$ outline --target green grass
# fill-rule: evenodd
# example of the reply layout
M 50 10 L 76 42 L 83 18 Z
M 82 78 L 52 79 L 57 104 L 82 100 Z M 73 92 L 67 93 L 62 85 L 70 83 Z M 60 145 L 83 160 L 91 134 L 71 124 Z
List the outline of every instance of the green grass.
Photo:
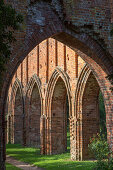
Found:
M 8 163 L 6 163 L 6 170 L 21 170 L 21 169 L 14 166 Z
M 92 170 L 94 168 L 95 164 L 95 162 L 91 161 L 80 161 L 82 162 L 76 161 L 71 161 L 70 158 L 70 137 L 68 132 L 67 137 L 67 152 L 62 154 L 56 155 L 40 155 L 40 149 L 25 147 L 22 146 L 18 144 L 7 144 L 6 146 L 6 150 L 7 154 L 23 162 L 26 162 L 30 164 L 35 164 L 33 165 L 38 166 L 46 169 L 47 170 Z
M 81 170 L 90 170 L 94 167 L 95 163 L 92 161 L 80 161 L 82 162 L 76 161 L 71 161 L 70 158 L 70 153 L 65 153 L 57 155 L 51 155 L 43 156 L 45 155 L 40 155 L 40 151 L 39 149 L 23 147 L 21 145 L 17 144 L 9 144 L 5 147 L 7 147 L 7 154 L 14 157 L 19 160 L 25 162 L 30 163 L 28 164 L 33 164 L 40 167 L 46 168 L 48 170 L 72 170 L 76 169 Z

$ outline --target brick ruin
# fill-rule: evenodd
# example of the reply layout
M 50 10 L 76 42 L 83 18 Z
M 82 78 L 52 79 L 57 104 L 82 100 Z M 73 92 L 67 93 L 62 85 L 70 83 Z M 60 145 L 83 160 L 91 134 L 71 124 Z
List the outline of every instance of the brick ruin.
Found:
M 84 139 L 89 138 L 92 133 L 97 133 L 99 124 L 98 101 L 98 94 L 100 89 L 104 99 L 106 114 L 107 138 L 111 151 L 113 151 L 113 95 L 110 89 L 112 85 L 110 81 L 105 77 L 113 73 L 113 38 L 110 34 L 113 22 L 113 0 L 86 0 L 82 1 L 64 0 L 59 1 L 57 0 L 25 0 L 21 1 L 17 0 L 3 0 L 7 3 L 11 3 L 14 8 L 24 16 L 24 22 L 21 26 L 21 30 L 16 32 L 15 33 L 16 42 L 12 44 L 12 54 L 6 66 L 7 69 L 2 73 L 2 78 L 0 90 L 0 169 L 5 170 L 6 148 L 5 150 L 6 138 L 12 142 L 19 142 L 28 145 L 41 146 L 41 154 L 51 154 L 63 152 L 66 150 L 66 120 L 66 109 L 65 105 L 66 99 L 68 96 L 70 126 L 71 158 L 75 160 L 82 160 L 88 158 L 87 149 L 88 140 Z M 6 122 L 5 118 L 7 111 L 9 115 L 7 125 L 9 131 L 6 136 L 5 130 L 6 128 Z M 59 134 L 60 137 L 57 146 L 54 142 Z M 55 134 L 54 129 L 58 126 L 60 126 Z M 18 118 L 22 122 L 15 124 Z M 60 97 L 60 101 L 57 106 L 56 104 Z M 36 115 L 35 108 L 39 111 Z M 57 123 L 53 123 L 58 118 Z M 36 122 L 40 122 L 37 127 Z M 59 96 L 57 96 L 57 91 L 59 92 Z M 22 111 L 19 115 L 20 109 Z M 94 128 L 92 128 L 92 123 Z
M 98 83 L 94 75 L 87 65 L 81 57 L 77 55 L 75 51 L 63 44 L 51 38 L 45 40 L 33 49 L 19 66 L 14 75 L 10 85 L 8 94 L 7 111 L 7 142 L 14 143 L 19 143 L 26 146 L 41 147 L 41 154 L 60 154 L 66 152 L 67 148 L 67 115 L 66 98 L 68 98 L 69 110 L 69 120 L 70 138 L 71 158 L 75 160 L 83 160 L 89 158 L 88 150 L 88 146 L 90 137 L 91 137 L 99 132 L 99 94 L 100 88 Z

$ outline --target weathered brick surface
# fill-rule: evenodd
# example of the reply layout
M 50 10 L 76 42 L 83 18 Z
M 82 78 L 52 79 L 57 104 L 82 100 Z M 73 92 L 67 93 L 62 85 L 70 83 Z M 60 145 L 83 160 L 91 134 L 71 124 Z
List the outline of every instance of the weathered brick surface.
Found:
M 9 108 L 9 113 L 13 114 L 16 120 L 11 123 L 8 120 L 7 124 L 7 128 L 10 124 L 16 128 L 11 128 L 15 133 L 17 130 L 18 137 L 14 132 L 14 136 L 7 135 L 12 143 L 22 143 L 25 145 L 30 146 L 41 147 L 41 154 L 56 154 L 65 152 L 67 149 L 67 116 L 66 99 L 68 96 L 69 108 L 70 129 L 71 155 L 71 159 L 81 160 L 89 158 L 88 149 L 89 139 L 95 134 L 99 131 L 99 122 L 98 97 L 100 89 L 99 85 L 94 75 L 81 57 L 77 55 L 74 51 L 65 45 L 51 38 L 49 38 L 41 43 L 32 50 L 20 65 L 12 79 L 9 90 L 8 95 L 9 103 L 8 107 Z M 24 99 L 24 109 L 19 110 L 23 99 L 18 97 L 16 100 L 18 85 L 21 89 L 20 91 Z M 20 119 L 23 113 L 23 119 L 24 120 Z M 10 133 L 11 129 L 6 131 Z M 21 85 L 17 84 L 17 80 Z M 21 123 L 21 127 L 17 126 Z M 13 135 L 12 131 L 10 135 Z M 20 118 L 18 118 L 19 114 Z
M 37 85 L 34 85 L 34 87 L 32 93 L 30 104 L 30 106 L 28 120 L 27 120 L 29 123 L 28 127 L 25 128 L 29 128 L 29 136 L 28 141 L 26 139 L 26 144 L 28 145 L 31 146 L 40 147 L 40 123 L 41 109 L 41 105 L 40 96 L 39 94 Z M 27 107 L 29 107 L 28 105 Z M 28 144 L 27 143 L 28 142 Z
M 21 95 L 19 89 L 19 87 L 16 93 L 15 101 L 14 106 L 14 113 L 13 111 L 14 116 L 13 114 L 14 122 L 13 128 L 14 132 L 13 132 L 14 134 L 14 143 L 18 144 L 18 143 L 22 144 L 23 132 L 23 105 Z
M 66 88 L 64 83 L 60 77 L 57 81 L 56 86 L 54 90 L 53 97 L 52 96 L 51 111 L 51 154 L 56 154 L 65 152 L 67 149 L 66 143 L 67 139 L 66 137 L 68 136 L 66 134 L 67 130 L 67 123 L 66 106 Z
M 112 85 L 104 78 L 113 71 L 113 39 L 110 35 L 110 31 L 113 20 L 113 5 L 112 0 L 99 0 L 93 1 L 89 0 L 81 1 L 73 1 L 63 0 L 61 4 L 60 1 L 52 0 L 52 6 L 46 2 L 40 1 L 36 1 L 29 5 L 30 1 L 7 0 L 6 3 L 12 3 L 15 8 L 22 13 L 25 17 L 25 22 L 22 26 L 22 30 L 15 33 L 17 41 L 13 46 L 12 51 L 13 52 L 10 60 L 7 65 L 8 70 L 9 71 L 3 74 L 3 81 L 2 86 L 0 92 L 0 110 L 1 108 L 0 117 L 0 161 L 1 169 L 4 169 L 5 151 L 5 113 L 4 115 L 5 106 L 4 104 L 6 100 L 9 85 L 14 74 L 17 68 L 31 50 L 44 40 L 52 36 L 56 39 L 59 40 L 74 49 L 86 62 L 90 68 L 93 72 L 98 82 L 104 97 L 105 101 L 105 106 L 107 114 L 107 122 L 108 140 L 111 148 L 113 148 L 113 136 L 112 118 L 112 114 L 113 108 L 112 103 L 113 97 L 109 89 L 109 87 Z M 84 33 L 80 32 L 81 28 L 79 28 L 79 34 L 75 26 L 85 25 L 93 24 L 93 29 L 90 31 L 88 27 L 88 34 L 86 28 Z M 108 52 L 106 54 L 106 49 L 103 49 L 103 40 L 101 43 L 97 36 L 92 36 L 94 32 L 101 34 L 98 36 L 102 37 L 107 45 Z M 25 75 L 28 74 L 28 70 L 25 74 L 21 75 L 21 78 L 24 79 Z M 25 67 L 23 65 L 23 71 L 27 66 L 27 62 Z M 26 77 L 26 83 L 29 81 Z M 49 76 L 48 72 L 45 73 Z M 62 65 L 62 60 L 60 64 Z M 30 59 L 28 58 L 26 61 Z
M 93 75 L 94 74 L 90 74 L 90 75 L 86 84 L 82 101 L 82 131 L 83 137 L 82 135 L 83 143 L 83 159 L 85 159 L 89 158 L 88 149 L 87 147 L 90 141 L 90 138 L 94 136 L 92 135 L 95 135 L 100 132 L 99 123 L 100 119 L 99 118 L 99 91 L 100 89 L 98 84 Z

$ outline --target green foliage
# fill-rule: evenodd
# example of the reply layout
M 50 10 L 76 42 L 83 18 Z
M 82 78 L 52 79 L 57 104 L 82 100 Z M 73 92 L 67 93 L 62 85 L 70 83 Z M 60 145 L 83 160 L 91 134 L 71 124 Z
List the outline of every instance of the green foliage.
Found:
M 23 21 L 23 18 L 21 14 L 17 14 L 17 12 L 13 9 L 11 5 L 4 4 L 4 1 L 2 0 L 0 2 L 0 76 L 1 74 L 5 69 L 5 65 L 7 62 L 11 54 L 11 42 L 12 44 L 15 40 L 14 35 L 14 30 L 19 30 L 20 28 L 20 23 L 24 22 Z M 1 76 L 0 78 L 1 80 Z
M 104 135 L 102 135 L 98 134 L 95 138 L 95 136 L 92 138 L 91 138 L 89 146 L 90 151 L 93 155 L 96 160 L 97 158 L 97 163 L 95 169 L 98 170 L 112 170 L 113 168 L 113 161 L 111 152 L 110 152 L 108 144 Z
M 90 143 L 91 142 L 89 146 L 90 149 L 96 159 L 99 160 L 106 159 L 109 153 L 109 149 L 108 144 L 105 139 L 104 135 L 100 136 L 100 134 L 98 134 L 96 138 L 95 136 L 91 139 Z

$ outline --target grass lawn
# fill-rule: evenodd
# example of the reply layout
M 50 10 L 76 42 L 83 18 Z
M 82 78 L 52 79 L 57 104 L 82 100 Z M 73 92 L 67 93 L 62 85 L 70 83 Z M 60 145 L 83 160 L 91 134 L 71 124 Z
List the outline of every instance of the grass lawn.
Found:
M 65 153 L 57 155 L 40 155 L 40 149 L 25 147 L 24 147 L 19 144 L 7 144 L 6 146 L 6 150 L 7 154 L 21 161 L 26 162 L 30 164 L 34 164 L 36 166 L 42 167 L 48 170 L 92 170 L 95 165 L 95 162 L 91 161 L 80 161 L 82 162 L 76 161 L 71 161 L 70 158 L 70 151 L 69 136 L 69 132 L 67 135 L 67 142 L 68 148 L 67 146 L 68 151 Z
M 8 144 L 7 147 L 7 154 L 14 157 L 19 160 L 25 162 L 30 163 L 28 164 L 33 164 L 37 166 L 42 167 L 48 170 L 72 170 L 76 169 L 81 170 L 90 170 L 94 167 L 95 163 L 96 162 L 90 161 L 80 161 L 82 162 L 76 161 L 71 161 L 70 158 L 70 153 L 66 153 L 58 155 L 50 155 L 44 156 L 46 155 L 40 155 L 40 151 L 39 149 L 23 147 L 21 145 L 17 144 Z
M 14 166 L 8 163 L 6 163 L 6 170 L 21 170 L 21 169 Z

